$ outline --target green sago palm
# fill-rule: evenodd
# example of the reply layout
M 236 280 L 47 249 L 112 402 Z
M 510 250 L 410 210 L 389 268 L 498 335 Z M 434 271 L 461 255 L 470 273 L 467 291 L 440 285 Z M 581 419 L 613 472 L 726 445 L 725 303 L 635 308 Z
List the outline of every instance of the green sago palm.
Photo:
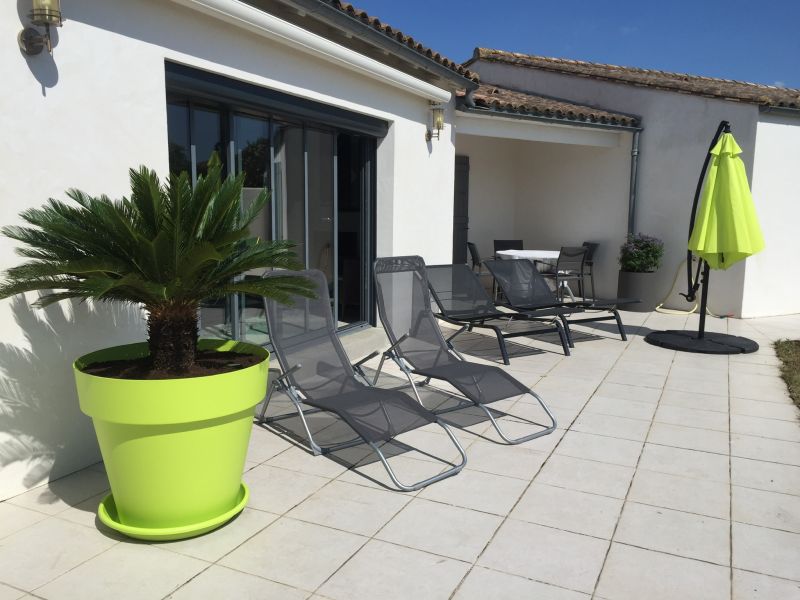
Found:
M 248 228 L 269 200 L 265 189 L 245 209 L 240 198 L 245 175 L 222 177 L 222 163 L 213 156 L 206 175 L 199 177 L 193 189 L 186 173 L 171 176 L 163 185 L 155 172 L 144 167 L 130 170 L 131 195 L 115 201 L 106 196 L 92 197 L 75 189 L 66 192 L 72 203 L 51 199 L 41 208 L 25 210 L 20 216 L 27 225 L 2 227 L 2 234 L 24 244 L 16 252 L 28 261 L 7 270 L 0 286 L 0 299 L 28 291 L 43 292 L 34 304 L 42 307 L 66 299 L 113 301 L 141 306 L 147 315 L 148 341 L 153 371 L 186 372 L 195 362 L 198 337 L 198 311 L 201 301 L 246 292 L 288 303 L 291 294 L 312 296 L 307 280 L 290 274 L 276 278 L 236 280 L 237 276 L 258 268 L 300 269 L 290 241 L 268 241 L 252 237 Z

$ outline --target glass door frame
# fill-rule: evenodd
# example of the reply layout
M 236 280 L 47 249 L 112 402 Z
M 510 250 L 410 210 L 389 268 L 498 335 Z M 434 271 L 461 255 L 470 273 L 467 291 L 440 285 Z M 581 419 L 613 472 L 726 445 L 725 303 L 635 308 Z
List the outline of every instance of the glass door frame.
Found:
M 307 268 L 311 267 L 309 238 L 310 232 L 309 207 L 308 130 L 330 133 L 332 137 L 332 223 L 332 250 L 333 316 L 338 324 L 339 310 L 339 221 L 338 136 L 352 134 L 321 123 L 305 122 L 270 111 L 269 107 L 259 110 L 224 101 L 215 102 L 207 97 L 196 98 L 184 92 L 172 93 L 167 89 L 167 104 L 184 104 L 188 113 L 189 149 L 189 173 L 193 187 L 197 180 L 197 162 L 195 122 L 195 109 L 208 109 L 220 112 L 222 153 L 223 171 L 238 174 L 236 138 L 235 131 L 235 119 L 237 115 L 267 120 L 269 136 L 269 183 L 272 239 L 282 239 L 280 211 L 284 209 L 275 193 L 276 175 L 274 124 L 281 123 L 302 127 L 304 230 L 304 256 L 300 257 Z M 363 238 L 359 248 L 363 288 L 361 296 L 361 320 L 338 327 L 340 331 L 375 324 L 374 290 L 371 276 L 375 253 L 375 208 L 376 204 L 375 165 L 377 138 L 364 135 L 368 149 L 363 149 L 360 156 L 362 175 L 360 195 L 361 227 Z M 231 339 L 241 340 L 243 336 L 241 318 L 244 298 L 238 294 L 231 297 L 229 307 Z

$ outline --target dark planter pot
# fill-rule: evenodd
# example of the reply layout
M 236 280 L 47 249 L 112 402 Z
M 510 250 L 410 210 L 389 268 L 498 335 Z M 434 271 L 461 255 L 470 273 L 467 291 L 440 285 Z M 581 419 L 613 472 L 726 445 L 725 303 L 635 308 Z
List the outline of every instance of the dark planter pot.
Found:
M 624 305 L 625 310 L 636 312 L 648 312 L 653 311 L 658 304 L 663 300 L 663 292 L 657 284 L 656 272 L 634 272 L 620 271 L 618 281 L 618 290 L 617 295 L 621 298 L 636 298 L 642 301 L 639 303 Z

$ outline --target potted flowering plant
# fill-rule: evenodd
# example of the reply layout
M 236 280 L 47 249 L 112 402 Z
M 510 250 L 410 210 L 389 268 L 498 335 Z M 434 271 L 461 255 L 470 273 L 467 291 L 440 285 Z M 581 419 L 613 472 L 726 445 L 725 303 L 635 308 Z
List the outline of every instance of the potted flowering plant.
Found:
M 639 233 L 640 234 L 628 234 L 626 241 L 621 247 L 619 258 L 620 269 L 618 283 L 618 297 L 625 298 L 638 298 L 642 302 L 630 305 L 625 309 L 634 311 L 645 312 L 652 311 L 662 298 L 660 289 L 655 283 L 655 273 L 661 264 L 664 251 L 664 243 L 658 238 Z
M 244 508 L 249 494 L 241 479 L 252 423 L 253 409 L 266 393 L 269 353 L 261 347 L 228 340 L 198 339 L 198 311 L 201 301 L 244 292 L 287 302 L 292 294 L 312 296 L 307 280 L 291 275 L 242 281 L 236 277 L 255 268 L 298 268 L 291 242 L 254 239 L 248 229 L 268 200 L 266 189 L 246 209 L 240 200 L 244 176 L 222 178 L 220 161 L 213 157 L 206 176 L 201 176 L 192 189 L 186 173 L 174 175 L 163 185 L 155 173 L 144 167 L 130 171 L 131 196 L 114 201 L 105 196 L 92 197 L 73 189 L 67 193 L 72 203 L 52 199 L 42 207 L 21 213 L 25 226 L 3 227 L 2 234 L 21 243 L 18 253 L 29 260 L 6 271 L 0 286 L 0 299 L 32 290 L 42 292 L 35 305 L 44 306 L 66 299 L 122 302 L 141 307 L 147 317 L 147 342 L 104 349 L 76 359 L 74 368 L 81 410 L 92 418 L 113 493 L 100 502 L 98 517 L 108 526 L 135 538 L 161 540 L 191 537 L 219 527 Z

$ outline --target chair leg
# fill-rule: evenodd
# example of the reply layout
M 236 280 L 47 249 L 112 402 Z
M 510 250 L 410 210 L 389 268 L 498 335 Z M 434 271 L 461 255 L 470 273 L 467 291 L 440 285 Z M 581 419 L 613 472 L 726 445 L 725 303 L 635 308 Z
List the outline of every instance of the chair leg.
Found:
M 378 456 L 392 481 L 401 491 L 409 492 L 416 491 L 436 482 L 457 474 L 463 469 L 467 462 L 467 457 L 463 448 L 448 426 L 440 420 L 436 421 L 445 431 L 458 450 L 461 457 L 461 463 L 443 472 L 431 477 L 410 485 L 403 484 L 398 479 L 385 456 L 378 445 L 373 442 L 369 442 L 369 444 Z
M 502 357 L 504 365 L 509 365 L 510 362 L 504 337 L 501 331 L 498 327 L 491 325 L 484 325 L 484 327 L 490 328 L 495 334 L 498 342 Z
M 612 312 L 616 321 L 621 338 L 623 341 L 627 341 L 627 338 L 622 321 L 617 309 L 613 309 Z
M 569 348 L 574 348 L 574 342 L 572 338 L 570 325 L 565 315 L 560 315 L 559 320 L 565 334 Z M 565 355 L 569 356 L 570 355 L 569 351 L 565 348 Z
M 547 414 L 552 424 L 544 429 L 525 436 L 517 438 L 509 438 L 501 429 L 497 421 L 490 411 L 485 405 L 479 404 L 480 408 L 486 413 L 499 436 L 508 444 L 514 445 L 526 442 L 551 433 L 556 429 L 557 425 L 556 419 L 542 399 L 539 395 L 529 389 L 528 393 L 534 397 Z

